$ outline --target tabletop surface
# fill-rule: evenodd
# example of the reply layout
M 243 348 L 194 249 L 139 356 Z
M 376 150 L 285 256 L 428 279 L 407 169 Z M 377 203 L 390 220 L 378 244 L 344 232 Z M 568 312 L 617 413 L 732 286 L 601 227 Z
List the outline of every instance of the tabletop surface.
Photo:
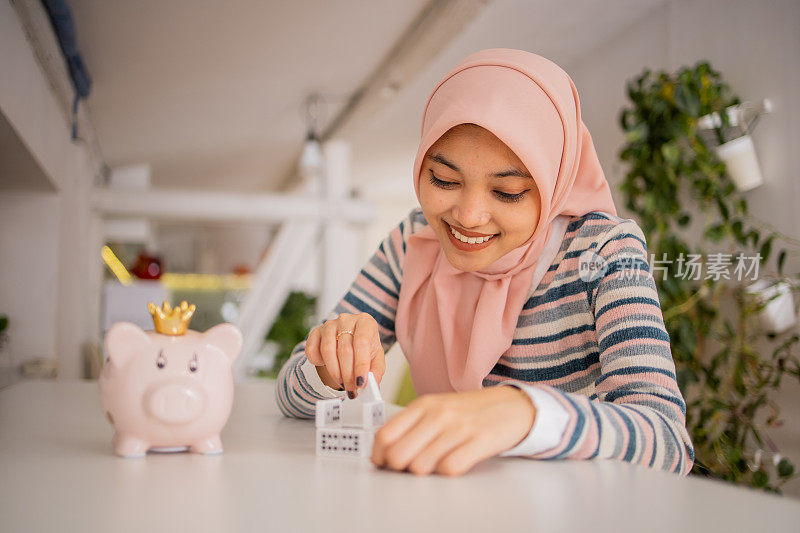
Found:
M 111 445 L 112 429 L 100 410 L 98 384 L 87 381 L 23 381 L 0 391 L 0 531 L 349 531 L 655 531 L 797 531 L 800 523 L 800 501 L 692 476 L 686 477 L 610 460 L 572 461 L 540 461 L 517 457 L 497 457 L 481 462 L 463 477 L 426 476 L 376 469 L 367 459 L 316 457 L 314 421 L 285 418 L 278 410 L 273 396 L 274 382 L 268 380 L 237 385 L 233 411 L 222 435 L 224 453 L 213 457 L 187 453 L 150 454 L 137 460 L 115 457 Z M 389 417 L 399 411 L 398 406 L 388 406 Z

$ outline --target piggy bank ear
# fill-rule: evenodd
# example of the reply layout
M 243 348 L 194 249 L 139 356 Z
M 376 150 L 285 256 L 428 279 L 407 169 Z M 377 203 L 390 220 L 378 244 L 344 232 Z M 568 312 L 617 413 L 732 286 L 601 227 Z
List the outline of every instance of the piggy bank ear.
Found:
M 118 365 L 122 365 L 132 357 L 146 349 L 150 343 L 149 339 L 142 329 L 130 322 L 118 322 L 111 327 L 106 333 L 105 338 L 105 344 L 106 352 L 110 360 Z
M 203 341 L 208 344 L 222 351 L 229 359 L 231 363 L 236 359 L 242 347 L 243 337 L 239 328 L 232 324 L 228 323 L 221 323 L 209 329 L 203 333 Z

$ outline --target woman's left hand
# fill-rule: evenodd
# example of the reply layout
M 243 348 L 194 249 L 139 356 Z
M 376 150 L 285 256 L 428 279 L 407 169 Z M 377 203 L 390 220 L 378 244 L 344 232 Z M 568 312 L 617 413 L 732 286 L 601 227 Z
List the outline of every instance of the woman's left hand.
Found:
M 371 459 L 376 466 L 423 475 L 434 472 L 445 475 L 460 475 L 471 469 L 476 463 L 499 454 L 515 446 L 525 438 L 531 430 L 536 413 L 534 406 L 525 392 L 513 386 L 492 386 L 475 391 L 424 395 L 414 400 L 400 413 L 388 421 L 375 433 Z

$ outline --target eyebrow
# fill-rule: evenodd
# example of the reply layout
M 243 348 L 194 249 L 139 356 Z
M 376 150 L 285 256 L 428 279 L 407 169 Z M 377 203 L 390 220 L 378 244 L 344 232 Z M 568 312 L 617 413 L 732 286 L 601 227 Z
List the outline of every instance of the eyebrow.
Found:
M 510 167 L 506 169 L 492 174 L 491 177 L 507 177 L 512 176 L 526 178 L 533 178 L 530 174 L 515 167 Z M 453 163 L 440 154 L 427 155 L 430 160 L 437 162 L 446 166 L 457 172 L 461 172 L 459 168 Z

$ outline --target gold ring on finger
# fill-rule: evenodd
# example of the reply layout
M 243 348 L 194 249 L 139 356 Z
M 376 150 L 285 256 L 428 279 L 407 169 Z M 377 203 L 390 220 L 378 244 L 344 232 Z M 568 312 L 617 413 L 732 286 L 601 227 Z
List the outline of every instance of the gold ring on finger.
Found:
M 349 330 L 345 330 L 337 333 L 336 338 L 338 342 L 339 337 L 344 334 L 349 334 L 354 335 L 354 332 Z

